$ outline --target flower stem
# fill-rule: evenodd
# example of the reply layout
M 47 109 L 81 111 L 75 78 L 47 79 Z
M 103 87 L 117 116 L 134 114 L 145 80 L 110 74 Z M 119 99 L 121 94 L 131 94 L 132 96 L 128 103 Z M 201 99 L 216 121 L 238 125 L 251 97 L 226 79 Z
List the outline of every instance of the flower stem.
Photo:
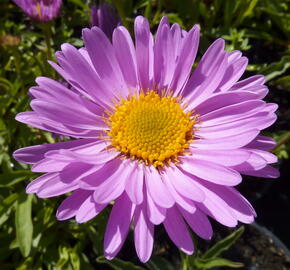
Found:
M 45 40 L 46 46 L 47 56 L 47 60 L 52 60 L 51 43 L 51 29 L 49 24 L 45 24 L 44 26 L 43 24 L 43 32 Z
M 287 143 L 290 139 L 290 132 L 287 136 L 277 143 L 274 149 L 273 148 L 271 152 L 275 152 L 275 150 L 276 150 L 282 145 Z

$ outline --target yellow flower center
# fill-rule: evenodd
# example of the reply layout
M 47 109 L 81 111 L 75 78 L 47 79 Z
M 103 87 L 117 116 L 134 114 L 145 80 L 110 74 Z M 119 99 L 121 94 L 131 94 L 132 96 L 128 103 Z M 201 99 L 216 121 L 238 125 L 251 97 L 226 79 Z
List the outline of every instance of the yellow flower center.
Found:
M 40 3 L 37 3 L 36 6 L 36 16 L 37 14 L 39 18 L 43 17 L 41 15 L 41 7 Z
M 195 120 L 191 117 L 191 113 L 185 113 L 178 101 L 178 99 L 170 96 L 160 96 L 154 91 L 150 91 L 145 94 L 141 94 L 138 96 L 133 96 L 126 99 L 122 99 L 119 104 L 115 106 L 114 112 L 110 114 L 108 123 L 111 129 L 106 133 L 110 136 L 111 145 L 128 157 L 139 159 L 144 161 L 146 165 L 153 164 L 155 167 L 162 166 L 170 161 L 177 160 L 178 156 L 184 154 L 185 150 L 189 147 L 189 143 L 193 137 L 193 127 Z

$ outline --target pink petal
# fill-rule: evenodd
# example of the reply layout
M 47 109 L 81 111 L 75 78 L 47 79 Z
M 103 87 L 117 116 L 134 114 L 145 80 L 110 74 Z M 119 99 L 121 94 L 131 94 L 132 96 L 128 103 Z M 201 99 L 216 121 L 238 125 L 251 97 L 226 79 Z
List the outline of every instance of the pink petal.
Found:
M 260 155 L 263 159 L 267 161 L 267 163 L 277 163 L 278 161 L 278 157 L 273 154 L 272 153 L 257 149 L 251 149 L 251 152 L 256 153 L 254 154 Z
M 186 225 L 183 219 L 176 208 L 177 207 L 172 207 L 167 210 L 166 218 L 164 222 L 163 223 L 167 233 L 168 234 L 170 238 L 177 247 L 187 254 L 190 255 L 192 254 L 194 250 L 194 246 L 190 235 Z
M 26 193 L 37 193 L 40 187 L 45 183 L 49 181 L 55 177 L 56 177 L 57 173 L 47 173 L 43 175 L 42 175 L 35 179 L 27 185 L 26 189 Z
M 209 47 L 205 54 L 190 78 L 183 91 L 183 95 L 190 102 L 189 108 L 192 109 L 194 108 L 204 100 L 208 98 L 216 89 L 219 85 L 223 77 L 227 64 L 227 56 L 224 50 L 224 40 L 218 39 Z
M 259 170 L 241 170 L 240 173 L 247 175 L 260 177 L 267 178 L 279 178 L 280 176 L 280 171 L 275 168 L 269 165 L 268 165 L 263 168 Z
M 166 208 L 161 207 L 154 203 L 153 199 L 151 198 L 150 193 L 149 195 L 147 190 L 146 203 L 147 201 L 147 214 L 149 218 L 149 219 L 153 224 L 157 225 L 161 224 L 164 220 L 166 216 Z
M 60 64 L 70 77 L 66 77 L 63 73 L 65 79 L 76 89 L 82 93 L 86 91 L 93 100 L 97 101 L 98 104 L 102 104 L 106 108 L 112 104 L 112 99 L 114 95 L 111 89 L 105 84 L 101 81 L 97 73 L 85 59 L 79 51 L 70 44 L 65 43 L 61 46 L 62 50 L 61 54 L 57 54 L 57 59 Z
M 114 174 L 113 174 L 97 187 L 96 188 L 94 194 L 94 199 L 97 203 L 101 204 L 108 203 L 113 200 L 114 200 L 120 196 L 123 192 L 125 188 L 125 184 L 128 178 L 132 177 L 132 168 L 127 162 L 123 162 Z
M 212 112 L 221 108 L 238 103 L 240 103 L 251 100 L 259 99 L 259 95 L 249 91 L 236 91 L 232 92 L 218 92 L 213 94 L 199 104 L 196 104 L 194 107 L 191 103 L 188 109 L 191 110 L 189 109 L 194 109 L 197 114 L 203 115 L 207 113 Z
M 77 146 L 86 145 L 91 143 L 95 141 L 94 139 L 83 139 L 79 140 L 73 140 L 66 142 L 55 143 L 49 144 L 36 145 L 34 146 L 26 147 L 16 150 L 13 154 L 13 156 L 17 161 L 30 164 L 33 164 L 39 161 L 44 158 L 44 154 L 49 151 L 51 150 L 66 149 L 72 148 Z M 98 141 L 95 142 L 98 143 Z
M 119 26 L 114 30 L 113 35 L 113 46 L 115 54 L 123 76 L 126 83 L 129 88 L 136 88 L 138 81 L 137 71 L 136 54 L 133 42 L 129 32 L 125 27 Z
M 181 212 L 186 221 L 194 232 L 200 237 L 207 240 L 210 240 L 212 236 L 213 232 L 212 227 L 206 215 L 198 209 L 193 213 L 190 213 L 182 209 L 180 209 Z
M 152 168 L 148 168 L 144 171 L 145 175 L 145 178 L 146 186 L 151 197 L 155 203 L 162 207 L 167 208 L 172 207 L 174 203 L 174 200 L 162 181 L 161 177 L 158 172 L 157 169 L 150 167 Z
M 232 212 L 229 206 L 224 200 L 224 196 L 220 196 L 215 193 L 215 188 L 213 188 L 220 185 L 211 184 L 213 183 L 203 182 L 202 180 L 192 176 L 193 179 L 204 192 L 206 196 L 205 200 L 201 203 L 196 202 L 196 205 L 201 211 L 217 220 L 220 223 L 226 226 L 231 227 L 235 227 L 237 224 L 237 220 L 235 216 Z
M 143 170 L 138 164 L 133 170 L 131 175 L 130 178 L 129 176 L 125 185 L 125 189 L 127 193 L 127 194 L 132 202 L 137 205 L 142 203 L 143 201 L 143 189 L 144 175 Z
M 108 179 L 114 175 L 116 175 L 116 171 L 118 170 L 122 170 L 122 168 L 120 168 L 121 162 L 118 158 L 113 160 L 96 167 L 96 170 L 90 174 L 85 177 L 81 178 L 79 184 L 80 188 L 90 190 L 94 190 Z
M 249 90 L 255 86 L 259 85 L 263 85 L 265 82 L 265 77 L 262 75 L 256 75 L 252 76 L 236 83 L 235 84 L 235 85 L 230 88 L 233 90 Z
M 58 220 L 65 220 L 75 216 L 83 202 L 90 196 L 92 192 L 84 190 L 79 189 L 75 191 L 74 191 L 72 195 L 68 196 L 60 205 L 57 210 L 56 216 Z
M 202 202 L 205 198 L 205 194 L 199 189 L 197 185 L 195 185 L 194 181 L 186 175 L 180 171 L 177 167 L 168 167 L 166 171 L 166 175 L 167 175 L 176 191 L 185 197 L 191 200 L 196 201 Z
M 14 118 L 18 121 L 26 124 L 35 128 L 37 128 L 58 134 L 75 138 L 79 139 L 80 138 L 94 138 L 94 139 L 100 136 L 101 132 L 100 130 L 85 130 L 80 128 L 72 127 L 68 126 L 56 121 L 54 121 L 43 116 L 41 116 L 34 112 L 24 112 L 17 114 L 18 115 Z
M 128 92 L 124 82 L 123 76 L 114 52 L 113 46 L 108 39 L 101 29 L 97 27 L 93 27 L 92 29 L 83 29 L 83 37 L 85 42 L 85 46 L 91 59 L 94 66 L 101 80 L 105 80 L 106 84 L 114 94 L 115 92 L 117 96 L 121 95 L 126 98 Z M 97 49 L 96 50 L 96 45 L 97 44 Z
M 173 185 L 171 180 L 167 175 L 167 173 L 166 172 L 163 176 L 164 182 L 169 191 L 177 204 L 181 207 L 185 209 L 187 211 L 191 213 L 194 213 L 196 209 L 196 208 L 193 202 L 190 200 L 186 198 L 177 192 Z
M 128 233 L 131 221 L 135 208 L 135 207 L 131 202 L 125 193 L 117 200 L 116 200 L 111 212 L 106 229 L 104 240 L 104 249 L 105 257 L 110 260 L 114 258 L 121 248 L 125 240 Z
M 192 157 L 198 159 L 206 160 L 212 162 L 222 165 L 227 166 L 232 166 L 240 164 L 244 162 L 249 158 L 250 154 L 248 151 L 240 149 L 230 150 L 218 150 L 198 149 L 193 149 L 192 152 Z
M 234 135 L 227 137 L 223 137 L 215 139 L 204 139 L 196 140 L 192 143 L 192 147 L 195 148 L 201 149 L 220 150 L 236 149 L 242 147 L 246 145 L 250 142 L 258 135 L 260 131 L 255 129 L 254 129 L 235 135 Z
M 185 38 L 184 39 L 181 46 L 179 55 L 173 77 L 169 87 L 170 90 L 174 91 L 175 95 L 178 95 L 182 87 L 183 87 L 187 80 L 190 74 L 196 55 L 198 47 L 200 34 L 199 33 L 199 26 L 195 25 L 189 32 Z
M 274 148 L 276 144 L 276 142 L 271 138 L 263 136 L 257 136 L 255 139 L 245 146 L 248 148 L 254 148 L 264 150 L 270 150 Z
M 237 60 L 232 62 L 227 68 L 222 80 L 218 88 L 222 91 L 226 91 L 230 88 L 238 81 L 245 71 L 246 68 L 248 64 L 248 60 L 246 57 L 242 57 Z
M 238 120 L 255 114 L 256 113 L 261 111 L 265 106 L 265 102 L 264 102 L 260 100 L 249 100 L 251 101 L 247 101 L 240 103 L 233 104 L 208 113 L 204 115 L 201 116 L 200 119 L 203 123 L 202 124 L 203 128 L 205 126 L 210 126 L 219 124 L 223 124 L 229 122 Z
M 60 178 L 58 173 L 56 173 L 53 177 L 40 186 L 37 192 L 37 196 L 40 198 L 46 198 L 53 197 L 67 193 L 77 189 L 78 187 L 78 183 L 75 181 L 69 182 L 71 183 L 66 183 L 62 182 Z
M 101 130 L 107 127 L 102 118 L 102 117 L 93 114 L 85 113 L 71 107 L 36 99 L 37 100 L 33 100 L 30 104 L 34 111 L 38 114 L 54 121 L 59 122 L 65 125 L 70 125 L 68 126 L 79 128 L 93 130 Z M 59 115 L 63 116 L 60 119 Z
M 228 205 L 231 209 L 231 210 L 238 220 L 244 223 L 251 223 L 253 222 L 256 215 L 255 211 L 248 201 L 238 192 L 233 188 L 227 187 L 222 187 L 218 186 L 220 187 L 214 187 L 214 190 L 216 194 L 223 198 L 223 199 Z
M 156 40 L 154 48 L 154 85 L 159 91 L 161 94 L 161 91 L 167 88 L 172 79 L 174 73 L 175 67 L 175 58 L 174 51 L 172 51 L 172 37 L 170 33 L 169 26 L 165 23 L 157 36 L 156 34 Z
M 182 39 L 181 30 L 180 26 L 176 23 L 174 23 L 171 28 L 170 31 L 170 32 L 172 36 L 173 45 L 173 49 L 175 57 L 175 59 L 176 61 L 178 57 L 180 53 L 180 51 L 181 45 L 183 40 Z
M 99 214 L 107 205 L 108 204 L 98 204 L 94 201 L 93 194 L 91 194 L 82 204 L 77 211 L 75 219 L 76 219 L 76 222 L 80 223 L 84 223 L 90 220 Z
M 148 20 L 141 16 L 137 16 L 135 20 L 134 28 L 135 34 L 135 39 L 136 53 L 138 72 L 139 80 L 142 90 L 146 91 L 151 88 L 151 84 L 153 77 L 153 64 L 154 58 L 153 60 L 154 55 L 153 50 L 153 40 L 152 35 L 150 32 Z
M 48 158 L 45 158 L 43 159 L 32 166 L 31 171 L 36 172 L 58 172 L 60 171 L 70 163 L 67 161 L 62 161 L 54 162 L 56 161 Z
M 233 186 L 239 184 L 242 180 L 241 175 L 236 171 L 218 164 L 214 163 L 204 160 L 195 159 L 191 157 L 182 157 L 182 164 L 180 164 L 180 167 L 191 174 L 201 178 L 207 181 L 222 185 Z
M 139 258 L 143 263 L 147 262 L 150 258 L 153 249 L 154 235 L 154 226 L 149 220 L 147 216 L 146 211 L 145 204 L 141 205 L 143 206 L 138 206 L 135 211 L 134 218 L 134 239 L 136 251 Z
M 264 112 L 260 112 L 252 116 L 241 119 L 227 123 L 214 125 L 215 126 L 202 127 L 202 125 L 196 125 L 197 131 L 195 131 L 195 136 L 206 139 L 212 139 L 226 137 L 236 136 L 241 133 L 250 132 L 253 130 L 262 130 L 266 128 L 272 124 L 276 121 L 277 116 L 273 114 L 269 114 Z

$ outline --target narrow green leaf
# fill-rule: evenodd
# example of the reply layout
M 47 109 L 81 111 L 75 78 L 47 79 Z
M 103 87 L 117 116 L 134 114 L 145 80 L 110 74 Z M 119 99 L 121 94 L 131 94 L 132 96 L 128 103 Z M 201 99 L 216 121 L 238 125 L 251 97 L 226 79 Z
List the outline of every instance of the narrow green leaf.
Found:
M 0 118 L 0 131 L 2 131 L 6 130 L 6 126 L 3 120 Z
M 244 231 L 244 227 L 242 226 L 231 234 L 217 243 L 215 245 L 205 252 L 205 253 L 202 257 L 202 259 L 209 259 L 217 257 L 225 251 L 227 250 L 237 241 Z
M 27 257 L 30 253 L 32 243 L 33 227 L 31 215 L 32 200 L 33 196 L 34 195 L 22 193 L 19 198 L 17 202 L 15 217 L 16 234 L 16 238 L 21 252 L 24 257 Z
M 208 259 L 198 259 L 195 261 L 196 267 L 198 267 L 200 269 L 210 269 L 216 267 L 226 267 L 239 268 L 244 266 L 242 263 L 236 262 L 231 261 L 226 259 L 220 258 L 212 258 Z
M 83 1 L 79 0 L 68 0 L 81 8 L 85 9 L 83 10 L 87 9 L 87 6 Z
M 152 5 L 152 0 L 148 0 L 145 10 L 144 15 L 150 22 L 151 19 Z
M 152 258 L 145 264 L 148 269 L 151 270 L 174 270 L 174 268 L 169 261 L 164 258 L 163 258 L 159 256 L 152 256 Z
M 59 260 L 57 261 L 56 268 L 59 269 L 63 269 L 64 266 L 68 263 L 69 259 L 69 254 L 68 247 L 64 246 L 59 246 Z
M 0 187 L 8 187 L 13 185 L 26 179 L 30 176 L 34 175 L 34 173 L 29 170 L 20 170 L 16 171 L 12 171 L 1 174 L 0 175 Z
M 70 261 L 71 265 L 72 265 L 74 270 L 80 270 L 80 258 L 78 254 L 77 253 L 78 250 L 74 249 L 72 249 L 69 253 Z
M 245 1 L 243 1 L 244 7 L 242 11 L 243 12 L 240 12 L 238 17 L 237 18 L 236 22 L 233 24 L 236 26 L 240 25 L 246 17 L 250 16 L 254 14 L 254 9 L 256 6 L 258 2 L 258 0 L 251 0 L 247 2 Z
M 283 56 L 280 61 L 272 63 L 264 68 L 260 72 L 265 75 L 266 79 L 266 83 L 267 82 L 285 73 L 290 67 L 290 55 L 285 55 L 287 56 Z
M 16 200 L 17 200 L 18 196 L 18 194 L 16 193 L 14 193 L 10 195 L 1 201 L 0 206 L 0 217 L 1 215 L 6 213 L 10 207 L 12 207 Z
M 31 257 L 29 257 L 25 259 L 24 262 L 19 265 L 16 269 L 17 270 L 24 270 L 31 269 L 33 264 L 33 258 Z
M 134 265 L 132 262 L 126 261 L 121 260 L 116 258 L 112 260 L 108 260 L 101 256 L 102 257 L 98 257 L 96 261 L 99 263 L 106 264 L 110 266 L 115 270 L 125 270 L 123 269 L 130 270 L 145 270 L 145 269 L 139 266 Z

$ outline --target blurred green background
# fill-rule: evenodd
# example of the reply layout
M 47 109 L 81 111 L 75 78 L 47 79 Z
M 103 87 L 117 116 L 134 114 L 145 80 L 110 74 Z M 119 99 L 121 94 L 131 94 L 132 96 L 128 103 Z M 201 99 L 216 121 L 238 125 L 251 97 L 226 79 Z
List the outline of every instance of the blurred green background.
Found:
M 48 56 L 42 26 L 34 23 L 10 0 L 1 0 L 0 7 L 0 266 L 1 270 L 10 269 L 139 269 L 179 269 L 170 255 L 167 240 L 156 238 L 154 254 L 151 261 L 145 265 L 139 265 L 133 246 L 131 234 L 120 257 L 129 261 L 119 259 L 109 262 L 104 260 L 102 247 L 103 233 L 109 213 L 108 209 L 88 223 L 79 225 L 73 220 L 62 222 L 56 221 L 55 212 L 63 197 L 44 199 L 38 199 L 34 196 L 25 194 L 25 187 L 36 175 L 29 170 L 29 166 L 17 163 L 12 157 L 12 152 L 21 147 L 56 141 L 50 133 L 31 128 L 14 120 L 16 113 L 29 110 L 29 102 L 28 89 L 35 84 L 35 77 L 40 76 L 58 77 L 46 61 Z M 112 1 L 121 17 L 122 23 L 132 31 L 134 16 L 143 15 L 148 18 L 153 32 L 155 31 L 162 16 L 167 15 L 171 23 L 177 22 L 188 31 L 194 24 L 201 24 L 201 41 L 198 60 L 213 40 L 221 37 L 226 40 L 228 50 L 241 50 L 249 59 L 249 65 L 245 75 L 264 74 L 270 89 L 267 101 L 279 103 L 278 120 L 274 126 L 267 130 L 265 134 L 274 138 L 278 143 L 273 152 L 278 155 L 280 168 L 286 168 L 290 150 L 290 87 L 290 42 L 290 2 L 286 0 L 179 0 L 145 1 L 122 0 Z M 90 25 L 90 7 L 95 1 L 68 0 L 63 3 L 60 16 L 49 25 L 52 39 L 52 52 L 59 50 L 62 43 L 67 42 L 79 47 L 83 45 L 81 38 L 81 29 Z M 188 259 L 181 258 L 184 269 L 192 269 Z M 263 189 L 263 180 L 255 180 L 260 182 L 258 188 Z M 286 173 L 281 179 L 286 179 Z M 210 269 L 201 267 L 196 269 Z

